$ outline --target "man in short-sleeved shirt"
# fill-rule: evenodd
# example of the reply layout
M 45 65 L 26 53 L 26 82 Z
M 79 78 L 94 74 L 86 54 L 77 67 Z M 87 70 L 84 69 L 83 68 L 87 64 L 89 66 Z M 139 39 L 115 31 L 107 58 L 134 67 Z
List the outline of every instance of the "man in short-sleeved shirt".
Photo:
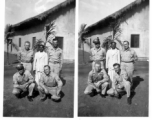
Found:
M 53 72 L 59 75 L 62 68 L 63 58 L 63 54 L 62 49 L 58 47 L 58 42 L 55 38 L 52 43 L 53 47 L 52 45 L 52 49 L 51 47 L 47 52 L 48 52 L 49 60 L 49 65 L 51 69 L 51 72 Z
M 131 104 L 131 100 L 130 95 L 131 84 L 128 78 L 129 78 L 127 72 L 123 70 L 120 69 L 120 64 L 116 63 L 112 66 L 114 66 L 115 73 L 114 74 L 114 78 L 112 84 L 112 88 L 107 91 L 107 94 L 117 96 L 115 97 L 119 97 L 119 93 L 123 91 L 126 91 L 127 93 L 127 100 L 128 104 Z
M 101 65 L 101 68 L 105 68 L 105 64 L 106 54 L 105 49 L 100 46 L 100 42 L 99 39 L 95 39 L 93 42 L 95 45 L 96 46 L 91 49 L 91 54 L 90 58 L 92 62 L 93 60 L 92 65 L 92 69 L 94 69 L 94 66 L 96 61 L 100 61 Z
M 54 100 L 59 100 L 60 98 L 60 92 L 62 88 L 62 84 L 63 85 L 61 80 L 58 75 L 50 71 L 50 69 L 49 65 L 45 65 L 47 66 L 44 66 L 44 72 L 41 76 L 38 89 L 39 89 L 39 91 L 41 95 L 41 99 L 42 101 L 46 99 L 48 94 L 49 94 L 53 95 L 50 97 Z
M 29 93 L 27 97 L 30 101 L 32 101 L 32 97 L 34 88 L 35 86 L 34 79 L 30 72 L 27 70 L 25 70 L 22 64 L 18 64 L 16 68 L 17 68 L 18 72 L 16 72 L 13 76 L 13 85 L 14 83 L 13 88 L 13 92 L 12 92 L 16 97 L 20 97 L 22 93 L 26 92 L 30 92 Z
M 33 50 L 30 49 L 30 42 L 28 41 L 27 40 L 24 44 L 24 49 L 21 49 L 18 54 L 18 60 L 23 64 L 24 68 L 30 72 L 32 71 L 32 69 L 33 55 L 34 54 Z
M 109 83 L 109 78 L 107 74 L 104 69 L 101 69 L 101 65 L 100 61 L 97 61 L 95 64 L 95 69 L 89 72 L 88 81 L 88 85 L 85 90 L 84 93 L 85 94 L 90 94 L 94 91 L 92 90 L 96 90 L 96 92 L 101 93 L 101 96 L 105 96 L 106 95 L 106 91 L 108 87 Z
M 121 69 L 126 71 L 129 77 L 131 84 L 132 82 L 132 81 L 134 70 L 134 64 L 137 60 L 138 58 L 136 52 L 130 48 L 129 47 L 129 42 L 127 41 L 125 41 L 123 42 L 124 48 L 120 53 L 121 61 Z

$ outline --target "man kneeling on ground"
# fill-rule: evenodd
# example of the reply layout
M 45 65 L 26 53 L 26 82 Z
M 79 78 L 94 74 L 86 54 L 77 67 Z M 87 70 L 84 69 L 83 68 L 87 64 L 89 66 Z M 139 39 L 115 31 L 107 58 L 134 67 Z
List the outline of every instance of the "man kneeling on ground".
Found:
M 40 100 L 43 101 L 46 99 L 49 94 L 51 95 L 51 99 L 56 101 L 60 100 L 61 96 L 60 98 L 60 92 L 62 88 L 63 83 L 62 82 L 58 75 L 50 71 L 50 67 L 49 65 L 45 65 L 44 68 L 44 72 L 41 76 L 40 78 L 39 87 L 38 85 L 39 92 L 41 96 Z
M 16 69 L 19 71 L 17 72 L 13 75 L 13 82 L 14 86 L 12 87 L 14 87 L 12 92 L 16 97 L 20 98 L 23 94 L 28 92 L 29 93 L 27 97 L 29 101 L 33 101 L 32 97 L 34 88 L 35 88 L 34 78 L 33 77 L 29 71 L 24 69 L 24 68 L 23 64 L 18 64 L 16 67 Z
M 108 88 L 109 83 L 107 82 L 109 82 L 109 78 L 107 74 L 104 69 L 101 68 L 101 63 L 97 61 L 95 64 L 94 68 L 95 66 L 95 69 L 91 71 L 90 72 L 88 78 L 88 85 L 85 90 L 84 93 L 84 94 L 88 94 L 91 95 L 94 90 L 98 93 L 100 93 L 102 97 L 105 97 L 107 88 Z
M 107 94 L 114 96 L 119 97 L 120 93 L 124 91 L 128 92 L 127 93 L 127 103 L 130 104 L 131 104 L 130 92 L 131 84 L 129 80 L 128 80 L 129 78 L 126 71 L 120 69 L 120 64 L 116 63 L 113 65 L 115 71 L 114 75 L 114 79 L 112 83 L 112 88 L 107 91 Z

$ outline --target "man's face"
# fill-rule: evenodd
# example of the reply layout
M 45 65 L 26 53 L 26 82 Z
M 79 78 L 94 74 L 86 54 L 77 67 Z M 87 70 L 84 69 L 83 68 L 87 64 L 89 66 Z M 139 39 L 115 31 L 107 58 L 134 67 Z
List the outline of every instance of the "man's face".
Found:
M 114 66 L 114 69 L 116 73 L 119 73 L 120 72 L 120 68 L 119 65 L 115 65 L 117 66 Z
M 58 41 L 53 41 L 53 47 L 56 48 L 58 47 Z
M 101 65 L 99 64 L 95 64 L 95 68 L 96 72 L 99 72 L 101 69 Z
M 40 45 L 39 48 L 40 52 L 43 52 L 44 48 L 44 46 Z
M 123 45 L 124 45 L 124 49 L 128 49 L 129 47 L 129 46 L 128 42 L 124 42 Z
M 100 44 L 98 43 L 99 44 L 95 44 L 95 46 L 97 49 L 100 48 Z
M 115 49 L 116 48 L 116 44 L 114 43 L 112 43 L 111 46 L 112 49 Z
M 50 70 L 49 67 L 44 67 L 44 72 L 47 76 L 48 75 L 50 74 Z
M 20 70 L 18 70 L 19 74 L 22 75 L 24 74 L 24 69 Z
M 26 50 L 29 50 L 30 48 L 30 44 L 29 43 L 25 43 L 24 46 Z

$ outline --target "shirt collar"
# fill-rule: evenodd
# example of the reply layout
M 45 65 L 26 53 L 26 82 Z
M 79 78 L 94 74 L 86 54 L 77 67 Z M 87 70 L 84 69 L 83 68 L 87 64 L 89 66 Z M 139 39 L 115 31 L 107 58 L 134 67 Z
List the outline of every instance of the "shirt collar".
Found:
M 98 50 L 95 46 L 94 50 L 98 51 L 101 50 L 101 47 L 98 48 Z
M 124 48 L 124 51 L 130 51 L 131 50 L 130 47 L 126 50 Z

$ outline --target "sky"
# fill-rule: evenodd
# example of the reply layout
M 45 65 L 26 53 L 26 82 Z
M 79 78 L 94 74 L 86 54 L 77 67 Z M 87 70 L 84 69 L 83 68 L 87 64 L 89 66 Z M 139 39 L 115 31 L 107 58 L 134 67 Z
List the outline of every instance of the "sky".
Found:
M 60 3 L 66 1 L 64 0 L 5 0 L 5 24 L 14 24 L 22 21 L 28 18 L 32 17 L 41 13 L 59 4 Z
M 80 28 L 80 25 L 84 23 L 88 26 L 92 24 L 93 24 L 98 21 L 115 12 L 124 7 L 132 2 L 136 1 L 134 0 L 79 0 L 79 26 Z

